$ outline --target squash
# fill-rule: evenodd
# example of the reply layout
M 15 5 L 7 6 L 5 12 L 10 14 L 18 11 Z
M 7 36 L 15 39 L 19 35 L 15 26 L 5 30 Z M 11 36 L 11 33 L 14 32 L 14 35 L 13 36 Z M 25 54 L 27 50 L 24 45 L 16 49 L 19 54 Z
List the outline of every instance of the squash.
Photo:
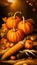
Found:
M 10 29 L 14 27 L 15 28 L 16 28 L 18 23 L 20 22 L 21 18 L 15 14 L 19 14 L 18 13 L 20 14 L 20 12 L 17 12 L 13 15 L 15 16 L 12 16 L 7 19 L 7 23 L 6 23 L 8 28 Z
M 22 30 L 18 29 L 12 29 L 8 31 L 7 35 L 7 39 L 11 42 L 15 43 L 20 41 L 23 40 L 24 36 L 24 32 Z
M 9 29 L 14 28 L 12 27 L 16 28 L 17 23 L 15 19 L 13 17 L 9 17 L 7 20 L 7 23 L 6 24 Z
M 25 48 L 30 49 L 33 47 L 33 42 L 30 40 L 26 40 L 24 46 Z
M 19 29 L 23 30 L 26 35 L 27 35 L 33 32 L 34 28 L 33 23 L 32 25 L 32 20 L 30 19 L 24 20 L 24 16 L 23 19 L 23 21 L 19 22 L 18 25 L 18 29 Z

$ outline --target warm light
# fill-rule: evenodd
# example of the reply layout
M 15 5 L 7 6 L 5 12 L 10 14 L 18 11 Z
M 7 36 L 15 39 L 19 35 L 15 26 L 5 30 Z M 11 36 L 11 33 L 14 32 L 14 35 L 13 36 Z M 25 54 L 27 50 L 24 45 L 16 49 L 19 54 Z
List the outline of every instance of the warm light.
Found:
M 11 3 L 16 1 L 14 0 L 8 0 L 8 2 L 12 2 Z

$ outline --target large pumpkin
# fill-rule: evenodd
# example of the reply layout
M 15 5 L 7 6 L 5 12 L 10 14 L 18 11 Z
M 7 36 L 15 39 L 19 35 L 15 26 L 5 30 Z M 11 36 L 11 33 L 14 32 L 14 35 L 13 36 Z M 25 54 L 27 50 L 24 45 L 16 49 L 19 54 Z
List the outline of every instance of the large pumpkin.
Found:
M 15 15 L 19 13 L 20 15 L 20 12 L 17 12 L 13 15 L 15 16 L 12 16 L 7 19 L 7 23 L 6 23 L 8 28 L 14 28 L 12 27 L 16 28 L 18 23 L 20 22 L 21 18 L 20 18 L 22 16 L 18 15 Z M 19 17 L 19 16 L 20 16 L 20 17 Z
M 17 23 L 15 19 L 12 18 L 14 17 L 10 17 L 7 19 L 7 23 L 6 24 L 9 29 L 15 27 L 16 28 Z
M 16 29 L 13 29 L 9 30 L 7 34 L 7 38 L 10 42 L 14 42 L 15 43 L 21 41 L 24 37 L 24 32 L 21 30 L 18 29 L 14 30 Z
M 26 35 L 32 33 L 33 31 L 33 23 L 31 19 L 24 20 L 24 16 L 23 18 L 23 21 L 19 22 L 18 26 L 18 30 L 19 29 L 23 30 Z

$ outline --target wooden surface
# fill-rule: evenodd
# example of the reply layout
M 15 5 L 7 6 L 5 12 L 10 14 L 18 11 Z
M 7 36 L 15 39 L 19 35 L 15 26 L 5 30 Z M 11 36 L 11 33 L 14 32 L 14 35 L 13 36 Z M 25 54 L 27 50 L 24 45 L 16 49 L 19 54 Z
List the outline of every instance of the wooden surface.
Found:
M 25 63 L 32 65 L 37 65 L 37 59 L 22 59 L 18 60 L 14 60 L 13 62 L 13 60 L 1 61 L 0 62 L 7 64 L 7 63 L 13 65 L 11 64 L 16 65 L 23 65 Z

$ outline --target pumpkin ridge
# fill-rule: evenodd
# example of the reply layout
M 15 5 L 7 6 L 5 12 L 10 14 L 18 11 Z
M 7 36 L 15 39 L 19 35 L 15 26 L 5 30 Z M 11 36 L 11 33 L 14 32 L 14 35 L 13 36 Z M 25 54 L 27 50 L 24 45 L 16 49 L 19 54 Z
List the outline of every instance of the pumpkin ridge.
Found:
M 24 27 L 24 31 L 23 29 L 24 33 L 26 31 L 27 32 L 26 24 L 24 24 L 25 26 Z M 27 34 L 27 33 L 26 32 L 26 34 Z
M 17 43 L 19 40 L 19 34 L 16 32 L 18 39 Z M 17 41 L 17 38 L 16 39 Z
M 16 43 L 17 40 L 17 36 L 16 32 L 14 32 L 14 37 Z
M 28 24 L 26 23 L 27 34 L 31 33 L 30 32 L 30 30 L 29 32 L 30 28 Z M 27 30 L 27 28 L 28 28 L 28 29 Z
M 34 31 L 33 30 L 33 25 L 28 22 L 30 28 L 30 32 Z
M 19 30 L 18 32 L 21 38 L 20 37 L 20 41 L 23 37 L 21 36 L 23 36 L 22 29 L 19 33 Z M 21 32 L 22 34 L 20 34 Z

